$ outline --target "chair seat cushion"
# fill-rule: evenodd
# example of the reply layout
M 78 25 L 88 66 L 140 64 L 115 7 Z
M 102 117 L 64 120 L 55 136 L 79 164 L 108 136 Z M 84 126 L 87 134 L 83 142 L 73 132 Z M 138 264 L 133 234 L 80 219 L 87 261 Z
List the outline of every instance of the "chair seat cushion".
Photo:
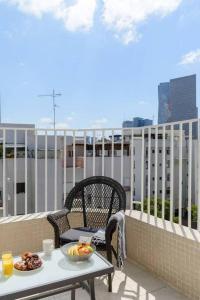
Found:
M 73 242 L 77 242 L 79 240 L 80 236 L 93 237 L 94 235 L 94 234 L 99 230 L 95 228 L 83 227 L 78 227 L 76 228 L 70 229 L 63 233 L 60 237 L 60 244 L 63 245 L 67 243 Z M 104 248 L 105 246 L 105 244 L 100 245 L 100 243 L 98 243 L 98 247 Z

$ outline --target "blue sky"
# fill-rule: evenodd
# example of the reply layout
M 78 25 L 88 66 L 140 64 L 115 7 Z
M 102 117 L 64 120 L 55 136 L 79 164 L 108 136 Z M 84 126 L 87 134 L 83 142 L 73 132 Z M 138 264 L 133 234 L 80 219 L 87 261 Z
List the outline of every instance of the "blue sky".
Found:
M 55 0 L 0 0 L 0 90 L 2 97 L 2 116 L 4 122 L 34 123 L 43 127 L 50 126 L 52 115 L 51 100 L 45 98 L 39 99 L 37 95 L 43 93 L 50 93 L 54 87 L 63 96 L 58 98 L 57 121 L 59 127 L 80 128 L 103 127 L 120 127 L 123 120 L 138 116 L 157 119 L 157 87 L 160 82 L 167 81 L 171 78 L 197 73 L 197 101 L 200 105 L 200 42 L 199 38 L 200 18 L 200 0 L 79 0 L 73 1 Z

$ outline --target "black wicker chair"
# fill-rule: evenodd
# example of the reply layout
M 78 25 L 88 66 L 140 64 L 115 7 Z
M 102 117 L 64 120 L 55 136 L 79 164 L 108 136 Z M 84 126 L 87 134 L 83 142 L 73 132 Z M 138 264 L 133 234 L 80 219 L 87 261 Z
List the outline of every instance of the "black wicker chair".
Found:
M 106 243 L 96 245 L 98 251 L 106 251 L 107 258 L 112 264 L 112 252 L 116 258 L 117 256 L 116 251 L 112 245 L 112 237 L 117 228 L 117 222 L 119 221 L 117 217 L 112 218 L 112 221 L 108 222 L 111 216 L 121 210 L 125 211 L 126 205 L 126 194 L 122 186 L 116 181 L 110 178 L 102 176 L 95 176 L 83 180 L 77 184 L 75 186 L 70 192 L 66 198 L 65 207 L 63 210 L 47 216 L 48 221 L 52 224 L 55 234 L 55 247 L 57 248 L 66 243 L 77 241 L 80 235 L 92 235 L 100 229 L 105 229 L 105 235 Z M 84 227 L 71 228 L 68 219 L 68 214 L 71 212 L 82 212 Z M 109 290 L 112 291 L 111 276 L 108 276 Z

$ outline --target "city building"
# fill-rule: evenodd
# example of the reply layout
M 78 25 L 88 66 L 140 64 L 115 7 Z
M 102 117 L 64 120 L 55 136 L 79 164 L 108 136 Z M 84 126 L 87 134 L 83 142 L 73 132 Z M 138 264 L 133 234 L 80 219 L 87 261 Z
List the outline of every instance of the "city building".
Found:
M 198 118 L 198 110 L 196 104 L 196 74 L 188 76 L 172 79 L 168 82 L 160 83 L 158 87 L 158 98 L 159 102 L 158 113 L 158 123 L 160 124 L 185 120 L 194 119 Z
M 159 101 L 158 114 L 158 124 L 162 124 L 167 122 L 168 121 L 170 116 L 169 103 L 169 97 L 170 83 L 168 82 L 164 82 L 166 83 L 160 83 L 158 87 L 158 97 Z
M 153 125 L 153 121 L 149 119 L 145 119 L 140 117 L 134 117 L 132 121 L 128 120 L 123 122 L 122 127 L 124 128 L 141 127 Z

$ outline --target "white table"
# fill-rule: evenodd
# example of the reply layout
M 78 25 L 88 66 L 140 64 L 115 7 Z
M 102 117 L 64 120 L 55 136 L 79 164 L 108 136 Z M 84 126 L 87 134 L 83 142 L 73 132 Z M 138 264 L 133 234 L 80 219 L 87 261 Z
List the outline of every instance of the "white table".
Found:
M 2 274 L 2 264 L 0 261 L 0 300 L 11 300 L 24 298 L 25 299 L 40 299 L 52 295 L 58 294 L 71 289 L 71 299 L 75 300 L 75 289 L 83 287 L 89 292 L 91 300 L 95 300 L 95 293 L 94 278 L 100 276 L 111 273 L 115 270 L 112 265 L 98 253 L 94 253 L 88 261 L 82 262 L 71 262 L 63 255 L 60 249 L 55 249 L 50 257 L 45 257 L 43 253 L 39 253 L 39 254 L 43 261 L 43 265 L 42 269 L 29 272 L 22 272 L 15 270 L 13 275 L 8 278 L 4 278 Z M 21 260 L 18 256 L 14 261 Z

